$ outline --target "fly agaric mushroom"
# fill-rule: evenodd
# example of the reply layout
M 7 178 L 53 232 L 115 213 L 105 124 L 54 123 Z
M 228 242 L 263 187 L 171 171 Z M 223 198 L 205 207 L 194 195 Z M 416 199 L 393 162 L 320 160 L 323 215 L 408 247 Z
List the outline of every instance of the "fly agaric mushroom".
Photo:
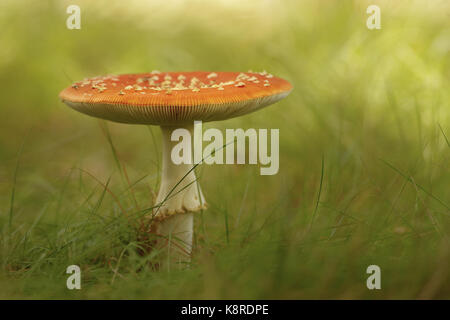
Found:
M 161 186 L 156 200 L 157 205 L 153 212 L 152 226 L 151 230 L 161 236 L 157 243 L 167 243 L 167 239 L 178 239 L 180 244 L 172 247 L 170 254 L 171 260 L 186 262 L 190 260 L 193 231 L 193 213 L 207 207 L 191 164 L 174 164 L 171 159 L 171 150 L 175 143 L 171 139 L 172 132 L 178 128 L 184 128 L 190 131 L 193 138 L 193 121 L 216 121 L 244 115 L 274 103 L 287 96 L 293 87 L 286 80 L 273 76 L 266 72 L 250 72 L 245 73 L 229 72 L 172 72 L 162 73 L 154 70 L 153 73 L 118 75 L 91 78 L 74 84 L 61 92 L 60 97 L 64 103 L 76 110 L 91 116 L 122 123 L 154 125 L 160 125 L 162 132 L 163 145 Z

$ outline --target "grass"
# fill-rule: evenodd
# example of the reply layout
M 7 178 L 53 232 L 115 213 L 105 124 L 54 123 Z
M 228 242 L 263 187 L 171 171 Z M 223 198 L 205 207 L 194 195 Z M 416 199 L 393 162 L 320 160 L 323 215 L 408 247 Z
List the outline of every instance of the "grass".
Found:
M 0 43 L 7 43 L 0 51 L 0 91 L 2 95 L 0 129 L 0 298 L 99 298 L 174 299 L 199 298 L 348 299 L 450 298 L 450 179 L 449 38 L 448 5 L 446 1 L 377 2 L 381 8 L 382 30 L 367 30 L 366 25 L 368 1 L 315 1 L 239 2 L 233 3 L 191 1 L 175 5 L 138 1 L 105 5 L 106 1 L 77 1 L 82 10 L 82 30 L 66 30 L 66 2 L 50 1 L 31 4 L 24 1 L 3 1 L 0 12 Z M 209 208 L 195 216 L 195 246 L 191 269 L 156 272 L 147 266 L 158 257 L 140 255 L 135 225 L 153 206 L 159 182 L 161 148 L 159 128 L 102 122 L 74 112 L 58 101 L 57 94 L 72 81 L 101 74 L 141 72 L 155 70 L 265 70 L 289 80 L 295 87 L 290 96 L 277 104 L 250 115 L 221 122 L 204 124 L 205 128 L 280 128 L 280 170 L 276 176 L 261 176 L 257 165 L 202 165 L 196 168 Z M 82 290 L 66 289 L 66 268 L 73 263 L 82 269 Z M 382 290 L 366 289 L 366 267 L 379 264 L 382 274 Z

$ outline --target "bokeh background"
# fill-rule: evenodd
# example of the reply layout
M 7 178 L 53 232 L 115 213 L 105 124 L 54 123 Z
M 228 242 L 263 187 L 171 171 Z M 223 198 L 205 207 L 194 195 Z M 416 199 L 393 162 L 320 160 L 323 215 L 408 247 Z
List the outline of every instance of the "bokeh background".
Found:
M 279 1 L 261 0 L 183 1 L 79 1 L 43 1 L 1 0 L 0 13 L 0 298 L 200 298 L 345 299 L 450 298 L 450 81 L 450 1 Z M 203 128 L 280 128 L 280 172 L 274 176 L 260 176 L 257 165 L 204 165 L 197 171 L 210 209 L 196 215 L 195 246 L 192 264 L 189 270 L 153 271 L 147 266 L 153 257 L 138 255 L 136 235 L 124 215 L 137 219 L 152 203 L 159 182 L 160 136 L 159 128 L 102 122 L 75 112 L 60 102 L 57 94 L 74 81 L 98 75 L 156 71 L 198 70 L 215 71 L 265 70 L 290 81 L 295 88 L 288 98 L 259 112 L 223 122 L 205 124 Z M 82 290 L 66 289 L 66 266 L 76 264 L 82 268 Z M 81 6 L 81 30 L 66 29 L 66 7 L 72 3 Z M 382 290 L 368 290 L 366 268 L 373 263 L 381 267 Z M 373 3 L 381 8 L 381 30 L 368 30 L 366 8 Z

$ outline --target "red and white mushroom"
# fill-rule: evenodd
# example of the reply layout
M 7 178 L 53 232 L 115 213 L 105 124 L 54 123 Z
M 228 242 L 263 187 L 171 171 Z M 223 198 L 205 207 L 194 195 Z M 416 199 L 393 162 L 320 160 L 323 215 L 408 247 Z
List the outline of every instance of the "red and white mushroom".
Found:
M 175 142 L 171 141 L 171 133 L 178 128 L 185 128 L 193 134 L 193 121 L 218 121 L 240 116 L 257 110 L 274 103 L 287 96 L 292 89 L 290 82 L 265 72 L 164 72 L 154 71 L 150 73 L 102 76 L 88 79 L 73 84 L 60 93 L 61 100 L 72 108 L 88 115 L 117 122 L 133 124 L 160 125 L 162 131 L 163 143 L 163 155 L 161 184 L 153 214 L 154 227 L 150 229 L 160 235 L 164 239 L 178 239 L 178 246 L 172 246 L 170 255 L 173 260 L 186 262 L 190 260 L 193 231 L 193 213 L 207 207 L 191 164 L 174 164 L 171 159 L 171 150 Z

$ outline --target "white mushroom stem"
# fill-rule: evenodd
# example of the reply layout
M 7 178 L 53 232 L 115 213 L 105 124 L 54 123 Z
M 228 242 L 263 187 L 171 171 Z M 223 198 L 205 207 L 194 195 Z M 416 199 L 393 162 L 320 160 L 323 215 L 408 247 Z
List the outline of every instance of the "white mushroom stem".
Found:
M 162 169 L 161 186 L 156 201 L 156 207 L 154 210 L 154 217 L 159 221 L 157 227 L 156 231 L 159 236 L 158 247 L 163 248 L 171 262 L 189 262 L 192 248 L 193 230 L 193 213 L 204 208 L 206 204 L 198 183 L 193 169 L 192 152 L 190 147 L 189 154 L 190 164 L 175 164 L 172 159 L 172 151 L 174 146 L 180 142 L 171 140 L 173 131 L 180 128 L 179 126 L 161 126 L 163 143 L 162 146 Z M 190 133 L 191 141 L 183 141 L 192 146 L 194 127 L 192 125 L 181 127 Z

